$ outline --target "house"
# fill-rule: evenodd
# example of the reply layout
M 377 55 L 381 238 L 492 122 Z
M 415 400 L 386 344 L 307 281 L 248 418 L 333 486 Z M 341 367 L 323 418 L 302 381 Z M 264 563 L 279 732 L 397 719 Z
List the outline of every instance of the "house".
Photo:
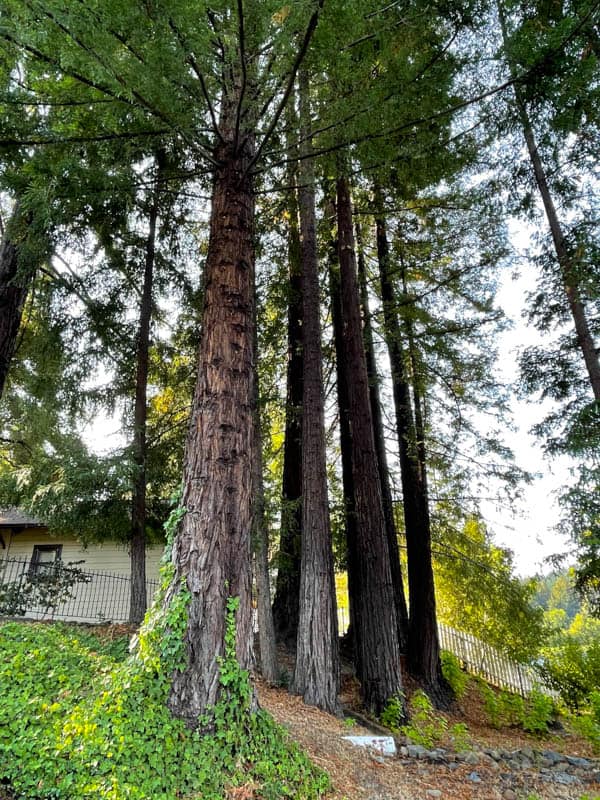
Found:
M 107 541 L 84 546 L 75 536 L 51 534 L 45 524 L 16 509 L 0 510 L 0 613 L 23 613 L 28 617 L 38 618 L 50 616 L 59 619 L 90 622 L 107 621 L 119 622 L 128 620 L 130 575 L 130 561 L 127 547 L 115 541 Z M 156 545 L 146 548 L 146 573 L 149 600 L 158 585 L 159 568 L 164 546 Z

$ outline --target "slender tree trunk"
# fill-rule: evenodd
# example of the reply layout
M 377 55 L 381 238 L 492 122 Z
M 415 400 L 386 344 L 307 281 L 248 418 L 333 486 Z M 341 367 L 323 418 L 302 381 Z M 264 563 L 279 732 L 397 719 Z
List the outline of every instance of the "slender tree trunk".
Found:
M 293 690 L 302 695 L 306 703 L 317 706 L 331 713 L 338 712 L 339 674 L 338 631 L 332 547 L 328 502 L 321 340 L 319 278 L 315 210 L 314 170 L 312 159 L 307 157 L 301 162 L 299 198 L 302 268 L 303 336 L 302 493 L 302 547 L 299 620 Z M 310 113 L 308 77 L 304 69 L 300 74 L 301 138 L 306 142 L 304 155 L 308 155 L 310 144 L 307 138 L 310 127 Z
M 374 431 L 374 437 L 381 488 L 386 531 L 395 601 L 398 626 L 398 636 L 401 654 L 406 654 L 408 641 L 408 614 L 403 584 L 398 543 L 398 536 L 395 523 L 385 442 L 382 410 L 379 391 L 379 383 L 370 312 L 365 260 L 360 226 L 356 224 L 356 237 L 358 248 L 358 276 L 363 317 L 363 332 L 369 388 L 369 395 Z
M 253 645 L 251 587 L 251 508 L 254 434 L 252 405 L 254 273 L 254 193 L 248 167 L 252 154 L 252 137 L 246 137 L 244 148 L 234 148 L 235 111 L 239 95 L 224 99 L 221 130 L 224 141 L 215 148 L 216 167 L 213 189 L 209 245 L 205 269 L 205 298 L 197 380 L 184 462 L 184 489 L 182 503 L 187 510 L 174 544 L 175 575 L 165 601 L 167 605 L 180 589 L 182 578 L 191 594 L 185 634 L 186 666 L 173 674 L 169 702 L 172 712 L 195 728 L 200 716 L 214 706 L 220 696 L 219 659 L 223 657 L 227 601 L 231 595 L 240 599 L 235 619 L 237 661 L 244 670 L 253 666 Z
M 21 323 L 24 306 L 35 272 L 31 265 L 21 264 L 19 256 L 20 249 L 19 240 L 22 236 L 20 229 L 26 222 L 21 212 L 19 202 L 16 202 L 0 246 L 0 397 L 2 396 L 11 362 L 15 352 L 18 334 Z
M 588 374 L 595 400 L 600 402 L 600 358 L 589 325 L 584 304 L 581 295 L 577 273 L 577 264 L 569 252 L 566 241 L 549 185 L 545 169 L 537 145 L 525 99 L 518 82 L 514 80 L 513 86 L 518 110 L 529 156 L 550 229 L 565 293 L 574 324 L 578 343 Z M 515 66 L 507 50 L 508 36 L 505 15 L 500 1 L 498 7 L 505 53 L 513 79 L 517 77 Z
M 277 640 L 293 647 L 296 642 L 299 611 L 301 543 L 302 521 L 302 397 L 303 390 L 302 305 L 300 238 L 297 204 L 295 190 L 290 191 L 288 324 L 288 348 L 286 418 L 282 486 L 281 531 L 275 596 L 273 606 L 273 613 Z M 295 182 L 296 170 L 291 173 Z
M 360 653 L 354 646 L 353 638 L 356 625 L 355 616 L 358 611 L 357 600 L 359 593 L 359 564 L 357 525 L 352 468 L 352 452 L 348 386 L 351 376 L 346 360 L 341 299 L 338 238 L 334 233 L 337 214 L 335 204 L 332 200 L 328 204 L 327 215 L 333 235 L 329 243 L 329 280 L 333 329 L 336 358 L 336 383 L 339 420 L 346 543 L 346 564 L 348 580 L 349 614 L 350 614 L 349 627 L 343 641 L 345 648 L 350 651 L 358 674 L 360 674 L 359 657 Z
M 149 223 L 146 247 L 142 290 L 136 349 L 136 377 L 133 444 L 134 478 L 132 505 L 130 550 L 131 584 L 129 622 L 136 624 L 142 622 L 147 606 L 146 575 L 145 567 L 146 555 L 146 467 L 147 449 L 146 434 L 147 412 L 147 389 L 149 365 L 149 350 L 155 256 L 156 232 L 159 205 L 161 173 L 164 167 L 164 153 L 159 153 L 156 158 L 156 175 L 152 201 L 149 216 Z
M 396 299 L 391 276 L 389 249 L 385 220 L 380 214 L 376 220 L 377 232 L 377 245 L 386 342 L 390 360 L 400 462 L 407 547 L 409 602 L 408 666 L 410 671 L 423 686 L 439 707 L 447 707 L 451 698 L 450 690 L 441 673 L 440 654 L 431 549 L 431 530 L 424 464 L 419 465 L 417 437 L 404 355 L 401 344 L 401 331 L 396 309 Z M 380 199 L 376 191 L 376 204 L 381 207 Z
M 339 178 L 337 182 L 337 200 L 340 278 L 346 362 L 352 370 L 352 379 L 348 384 L 351 430 L 352 462 L 356 510 L 359 560 L 359 590 L 354 637 L 360 668 L 360 679 L 366 707 L 379 714 L 389 698 L 402 692 L 397 620 L 394 595 L 370 405 L 368 379 L 362 333 L 350 195 L 347 179 Z
M 254 488 L 253 507 L 253 540 L 255 571 L 261 673 L 264 679 L 274 685 L 279 679 L 279 670 L 277 661 L 275 632 L 271 602 L 269 564 L 269 547 L 267 522 L 265 516 L 261 422 L 260 417 L 260 398 L 258 368 L 258 348 L 255 323 L 254 342 L 254 370 L 253 374 L 254 386 L 253 390 L 254 400 L 254 469 L 253 484 Z

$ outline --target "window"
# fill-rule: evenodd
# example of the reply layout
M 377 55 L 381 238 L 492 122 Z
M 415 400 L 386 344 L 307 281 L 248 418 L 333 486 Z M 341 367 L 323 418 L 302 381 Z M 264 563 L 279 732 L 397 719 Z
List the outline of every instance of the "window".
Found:
M 30 576 L 40 576 L 45 575 L 51 572 L 55 564 L 61 560 L 62 544 L 55 545 L 34 545 L 32 557 L 29 570 Z

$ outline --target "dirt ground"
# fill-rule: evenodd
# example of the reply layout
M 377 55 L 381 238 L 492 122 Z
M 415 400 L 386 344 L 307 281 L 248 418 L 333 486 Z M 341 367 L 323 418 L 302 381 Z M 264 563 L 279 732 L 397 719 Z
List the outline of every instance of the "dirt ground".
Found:
M 466 764 L 448 765 L 409 761 L 397 757 L 383 758 L 345 741 L 343 737 L 350 735 L 366 735 L 372 732 L 356 724 L 349 727 L 347 722 L 304 705 L 300 698 L 289 695 L 286 690 L 273 688 L 258 682 L 260 702 L 305 750 L 313 760 L 330 775 L 333 786 L 331 800 L 432 800 L 437 797 L 443 800 L 580 800 L 600 800 L 600 785 L 590 780 L 574 785 L 565 786 L 544 781 L 536 769 L 512 771 L 493 763 L 474 766 Z M 592 755 L 585 743 L 562 732 L 542 741 L 517 731 L 500 732 L 485 726 L 476 699 L 467 696 L 456 713 L 448 716 L 449 723 L 467 722 L 474 744 L 478 747 L 492 747 L 514 750 L 524 747 L 550 749 L 570 755 L 588 756 Z

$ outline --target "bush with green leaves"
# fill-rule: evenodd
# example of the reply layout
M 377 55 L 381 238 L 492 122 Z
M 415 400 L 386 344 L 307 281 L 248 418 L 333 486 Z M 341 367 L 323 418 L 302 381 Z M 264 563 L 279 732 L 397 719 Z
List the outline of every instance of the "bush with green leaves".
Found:
M 448 727 L 446 719 L 435 711 L 430 699 L 424 691 L 419 690 L 414 693 L 409 702 L 410 722 L 400 727 L 401 732 L 414 743 L 430 749 L 440 743 L 447 733 Z
M 59 605 L 74 597 L 74 591 L 76 586 L 82 583 L 87 583 L 91 580 L 90 576 L 79 567 L 82 561 L 63 563 L 58 561 L 34 572 L 25 572 L 15 580 L 4 584 L 0 584 L 0 615 L 20 616 L 31 610 L 41 610 L 42 614 L 52 616 Z
M 441 651 L 441 663 L 443 676 L 449 684 L 456 698 L 461 699 L 465 692 L 470 679 L 468 673 L 462 668 L 460 660 L 453 654 L 447 651 Z
M 550 724 L 556 715 L 556 707 L 553 699 L 535 687 L 529 694 L 526 701 L 522 724 L 524 730 L 531 733 L 542 734 L 547 732 Z

